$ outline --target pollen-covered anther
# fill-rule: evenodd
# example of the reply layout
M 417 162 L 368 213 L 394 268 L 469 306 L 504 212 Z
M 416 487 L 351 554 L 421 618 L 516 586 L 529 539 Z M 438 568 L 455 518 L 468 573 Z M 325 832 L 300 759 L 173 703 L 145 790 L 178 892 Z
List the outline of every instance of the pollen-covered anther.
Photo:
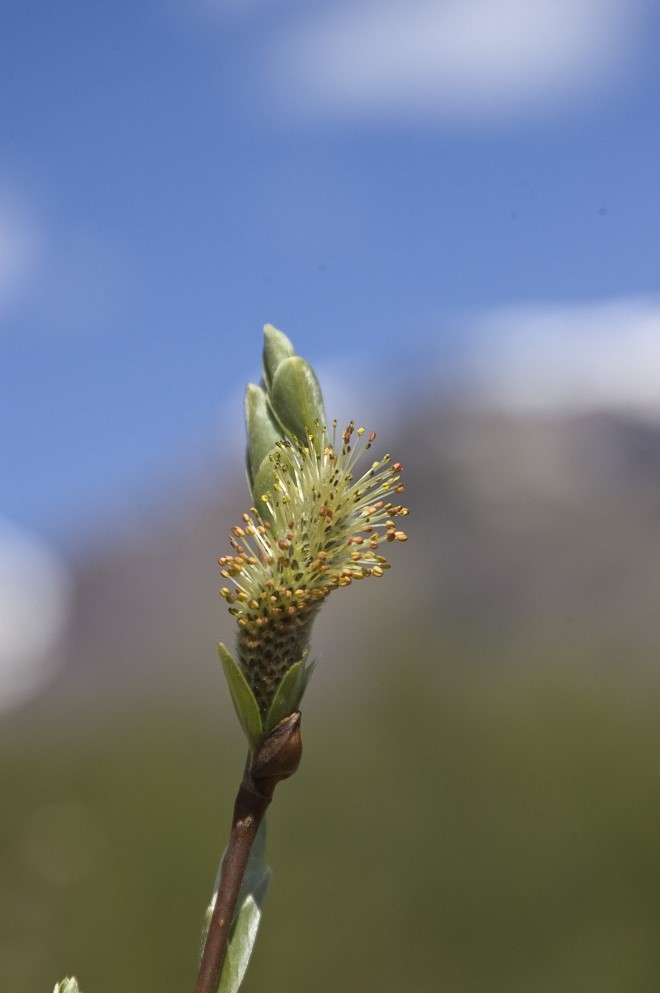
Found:
M 408 540 L 407 536 L 404 532 L 399 530 L 395 532 L 395 539 L 400 542 L 404 542 Z
M 355 429 L 355 426 L 352 420 L 344 431 L 342 437 L 344 445 L 348 446 L 350 443 L 352 435 Z
M 285 660 L 301 654 L 308 642 L 310 626 L 320 605 L 333 589 L 350 585 L 353 580 L 382 575 L 390 563 L 378 553 L 382 543 L 401 539 L 392 520 L 408 511 L 392 504 L 392 492 L 400 492 L 402 464 L 386 456 L 372 463 L 366 452 L 377 436 L 350 422 L 341 433 L 334 421 L 329 438 L 320 424 L 302 444 L 284 439 L 269 457 L 274 475 L 268 494 L 254 496 L 265 511 L 242 515 L 242 526 L 231 530 L 232 555 L 219 560 L 224 579 L 240 579 L 239 592 L 229 593 L 231 608 L 240 623 L 239 656 L 246 675 L 262 707 L 277 687 Z

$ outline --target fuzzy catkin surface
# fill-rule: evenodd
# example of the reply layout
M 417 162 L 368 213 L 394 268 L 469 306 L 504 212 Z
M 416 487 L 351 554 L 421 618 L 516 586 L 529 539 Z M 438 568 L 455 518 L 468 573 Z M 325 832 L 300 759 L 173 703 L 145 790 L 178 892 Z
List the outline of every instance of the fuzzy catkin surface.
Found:
M 320 605 L 315 604 L 295 613 L 281 617 L 263 617 L 263 623 L 254 631 L 254 625 L 250 625 L 250 630 L 241 627 L 238 634 L 237 649 L 241 666 L 262 713 L 267 712 L 279 685 L 288 670 L 302 658 L 309 644 L 312 626 Z

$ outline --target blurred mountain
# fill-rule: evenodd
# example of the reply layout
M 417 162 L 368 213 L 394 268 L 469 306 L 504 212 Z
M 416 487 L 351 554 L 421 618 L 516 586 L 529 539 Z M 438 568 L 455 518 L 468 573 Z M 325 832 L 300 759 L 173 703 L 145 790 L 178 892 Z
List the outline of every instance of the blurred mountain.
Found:
M 581 649 L 584 663 L 654 665 L 660 632 L 657 602 L 660 585 L 660 425 L 606 413 L 541 416 L 441 407 L 410 418 L 386 444 L 405 462 L 410 542 L 392 550 L 395 568 L 378 582 L 362 583 L 354 595 L 339 594 L 324 609 L 317 624 L 315 645 L 333 655 L 333 673 L 341 670 L 341 659 L 414 630 L 442 651 L 446 638 L 489 645 L 489 655 L 509 664 L 552 663 L 558 645 L 567 641 Z M 74 555 L 75 607 L 64 653 L 67 662 L 60 689 L 67 697 L 107 699 L 107 693 L 151 693 L 155 686 L 178 688 L 202 697 L 218 682 L 213 643 L 233 640 L 233 626 L 217 593 L 221 582 L 216 560 L 227 548 L 227 533 L 247 504 L 247 489 L 238 466 L 230 477 L 212 465 L 204 482 L 175 480 L 168 497 L 152 495 L 125 525 L 88 543 Z
M 304 703 L 305 761 L 270 819 L 269 854 L 277 874 L 246 989 L 263 989 L 283 975 L 290 990 L 336 990 L 337 974 L 318 963 L 341 961 L 346 990 L 478 993 L 651 990 L 657 982 L 658 669 L 660 565 L 660 426 L 608 413 L 538 417 L 431 406 L 405 420 L 386 444 L 406 464 L 409 543 L 392 548 L 392 572 L 332 597 L 314 627 L 314 649 L 324 654 Z M 3 719 L 0 782 L 5 808 L 0 833 L 0 987 L 30 993 L 74 969 L 88 990 L 176 990 L 193 986 L 201 918 L 243 758 L 243 746 L 213 647 L 216 640 L 233 641 L 233 624 L 220 597 L 217 558 L 227 547 L 227 533 L 247 503 L 241 468 L 209 463 L 202 476 L 188 470 L 155 483 L 122 521 L 115 517 L 70 555 L 74 581 L 73 610 L 59 677 L 27 706 Z
M 603 413 L 549 418 L 447 412 L 420 422 L 415 432 L 417 457 L 413 482 L 416 516 L 425 540 L 421 566 L 428 571 L 416 587 L 427 596 L 427 610 L 439 609 L 462 621 L 490 628 L 499 637 L 555 638 L 570 628 L 572 638 L 626 652 L 626 661 L 657 661 L 658 616 L 657 599 L 660 586 L 660 556 L 656 537 L 660 520 L 660 429 L 658 425 Z

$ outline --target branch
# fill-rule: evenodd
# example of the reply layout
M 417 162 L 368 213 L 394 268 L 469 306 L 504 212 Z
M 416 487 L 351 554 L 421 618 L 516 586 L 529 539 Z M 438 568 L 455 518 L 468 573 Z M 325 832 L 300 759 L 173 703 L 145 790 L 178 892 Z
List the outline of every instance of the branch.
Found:
M 277 784 L 294 773 L 298 767 L 302 752 L 302 742 L 300 729 L 301 715 L 295 712 L 282 720 L 269 734 L 252 757 L 248 756 L 242 781 L 239 787 L 234 807 L 230 837 L 223 862 L 220 883 L 203 951 L 194 993 L 217 993 L 239 893 L 254 840 Z

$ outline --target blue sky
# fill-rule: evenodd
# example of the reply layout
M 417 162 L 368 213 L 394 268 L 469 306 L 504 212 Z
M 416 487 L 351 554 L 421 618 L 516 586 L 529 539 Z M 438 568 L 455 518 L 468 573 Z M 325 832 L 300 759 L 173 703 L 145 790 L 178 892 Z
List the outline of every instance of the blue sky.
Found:
M 0 332 L 2 447 L 1 509 L 8 520 L 57 542 L 143 486 L 200 442 L 221 445 L 219 414 L 258 371 L 261 328 L 268 320 L 284 330 L 311 361 L 359 368 L 367 407 L 395 373 L 425 385 L 462 372 L 475 354 L 480 376 L 506 395 L 550 340 L 556 376 L 568 360 L 588 370 L 607 352 L 608 384 L 625 358 L 633 394 L 637 369 L 645 369 L 644 397 L 660 392 L 660 6 L 655 0 L 315 0 L 113 0 L 6 0 L 0 13 Z

